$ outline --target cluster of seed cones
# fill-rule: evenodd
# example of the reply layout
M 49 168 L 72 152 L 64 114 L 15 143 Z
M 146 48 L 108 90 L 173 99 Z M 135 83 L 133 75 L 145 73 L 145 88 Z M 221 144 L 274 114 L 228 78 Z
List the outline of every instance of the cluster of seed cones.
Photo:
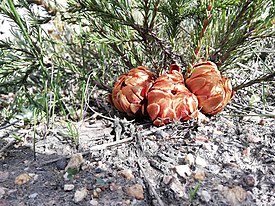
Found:
M 127 113 L 128 116 L 149 116 L 155 126 L 160 126 L 175 121 L 179 121 L 188 120 L 192 118 L 196 118 L 200 112 L 209 115 L 214 115 L 222 111 L 223 109 L 233 96 L 232 87 L 229 79 L 225 78 L 220 72 L 217 67 L 213 62 L 207 61 L 194 65 L 190 74 L 185 80 L 180 71 L 180 67 L 175 64 L 171 65 L 169 72 L 156 78 L 150 70 L 142 66 L 130 70 L 129 73 L 121 75 L 115 84 L 109 99 L 113 106 L 117 108 L 121 112 Z

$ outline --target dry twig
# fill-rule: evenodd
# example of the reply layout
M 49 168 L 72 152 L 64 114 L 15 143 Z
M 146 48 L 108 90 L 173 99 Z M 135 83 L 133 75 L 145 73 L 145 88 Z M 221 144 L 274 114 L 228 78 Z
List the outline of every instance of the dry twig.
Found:
M 130 138 L 121 139 L 113 142 L 109 142 L 104 144 L 98 145 L 96 145 L 92 147 L 87 151 L 81 153 L 84 157 L 84 155 L 88 155 L 94 151 L 106 149 L 106 148 L 120 144 L 132 141 L 133 139 L 133 137 L 128 137 Z M 65 158 L 68 159 L 72 158 L 71 157 L 71 155 L 69 155 L 65 157 L 61 157 L 47 161 L 41 164 L 41 166 L 48 165 L 56 162 Z M 166 126 L 162 126 L 164 127 L 161 127 L 154 129 L 150 131 L 145 131 L 139 134 L 142 136 L 146 136 L 154 133 L 160 130 L 162 130 L 167 127 Z
M 17 120 L 11 123 L 8 123 L 4 125 L 3 124 L 0 126 L 0 130 L 2 130 L 14 125 L 20 121 L 21 120 Z M 3 126 L 2 127 L 2 125 L 3 125 Z
M 3 153 L 6 149 L 7 149 L 16 143 L 17 142 L 15 139 L 11 141 L 1 148 L 0 153 L 0 157 L 2 152 Z
M 91 154 L 93 151 L 102 150 L 108 148 L 106 147 L 116 146 L 114 145 L 125 143 L 130 141 L 134 139 L 131 137 L 129 138 L 123 139 L 116 141 L 103 144 L 94 146 L 92 147 L 87 151 L 80 153 L 84 156 Z M 56 162 L 65 158 L 66 159 L 70 159 L 72 155 L 69 155 L 65 157 L 61 157 L 47 161 L 39 165 L 42 166 L 43 166 L 51 164 Z
M 248 87 L 254 84 L 263 82 L 268 81 L 275 81 L 274 76 L 275 78 L 275 72 L 269 74 L 256 79 L 254 79 L 245 83 L 243 83 L 239 85 L 234 87 L 233 90 L 236 91 L 246 87 Z
M 139 167 L 143 174 L 144 178 L 146 181 L 148 185 L 150 190 L 151 190 L 157 201 L 159 206 L 165 206 L 165 205 L 159 196 L 152 184 L 148 178 L 146 174 L 146 170 L 145 172 L 143 167 L 142 167 L 140 162 L 138 160 L 137 162 Z

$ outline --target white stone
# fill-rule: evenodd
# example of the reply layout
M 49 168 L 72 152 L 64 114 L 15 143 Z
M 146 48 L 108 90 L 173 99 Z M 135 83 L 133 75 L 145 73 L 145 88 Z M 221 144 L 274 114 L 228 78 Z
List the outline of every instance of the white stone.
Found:
M 209 143 L 204 143 L 203 146 L 203 148 L 207 149 L 209 151 L 213 150 L 212 149 L 211 144 Z
M 85 187 L 84 189 L 78 190 L 75 192 L 74 197 L 74 202 L 76 203 L 80 202 L 85 199 L 86 196 L 87 198 L 88 192 L 88 191 Z
M 1 200 L 4 196 L 6 192 L 5 193 L 5 188 L 1 187 L 0 188 L 0 198 Z
M 202 158 L 199 156 L 197 156 L 196 159 L 196 165 L 203 167 L 206 167 L 207 165 L 207 164 L 206 160 Z
M 73 190 L 75 186 L 72 184 L 65 184 L 64 187 L 64 191 L 72 191 Z
M 30 199 L 35 199 L 38 195 L 38 193 L 34 193 L 28 196 Z
M 212 147 L 213 151 L 216 152 L 217 152 L 217 151 L 219 147 L 218 145 L 213 144 Z
M 221 192 L 222 191 L 227 189 L 229 188 L 222 186 L 224 185 L 217 185 L 216 189 Z
M 97 206 L 99 204 L 98 201 L 97 201 L 94 199 L 93 198 L 90 202 L 90 205 L 95 206 Z
M 176 172 L 182 177 L 190 176 L 191 174 L 192 173 L 190 168 L 189 165 L 177 165 L 179 166 L 175 166 Z
M 185 156 L 185 161 L 190 165 L 194 165 L 195 161 L 195 159 L 193 155 L 194 154 L 188 153 L 186 157 Z
M 211 199 L 211 195 L 209 194 L 210 193 L 205 190 L 204 189 L 201 193 L 202 197 L 205 201 L 205 202 L 209 202 Z

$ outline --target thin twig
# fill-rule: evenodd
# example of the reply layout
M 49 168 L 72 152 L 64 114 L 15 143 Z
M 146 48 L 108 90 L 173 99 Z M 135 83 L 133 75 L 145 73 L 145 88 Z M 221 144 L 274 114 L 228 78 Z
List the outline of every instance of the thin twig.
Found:
M 99 145 L 93 146 L 87 151 L 80 153 L 84 156 L 85 155 L 87 155 L 94 151 L 98 150 L 102 150 L 107 148 L 108 147 L 114 146 L 120 144 L 132 141 L 133 139 L 133 137 L 129 137 L 131 138 L 127 138 L 119 140 L 112 142 L 107 143 Z M 65 157 L 62 157 L 50 160 L 45 162 L 41 164 L 41 166 L 48 165 L 56 162 L 65 158 L 68 159 L 72 158 L 71 157 L 71 155 L 69 155 Z M 142 136 L 146 136 L 155 133 L 157 131 L 162 130 L 168 126 L 163 126 L 158 128 L 157 128 L 152 131 L 148 131 L 142 132 L 140 135 Z
M 182 66 L 185 67 L 188 65 L 181 55 L 177 54 L 174 52 L 173 52 L 171 44 L 169 43 L 165 40 L 160 38 L 153 32 L 149 32 L 148 35 L 155 40 L 155 41 L 160 47 L 163 51 L 165 55 L 167 55 L 168 58 L 174 61 L 176 57 L 177 58 L 180 59 Z
M 93 151 L 102 150 L 107 148 L 108 147 L 114 146 L 120 144 L 128 142 L 133 140 L 133 138 L 131 137 L 129 138 L 127 138 L 112 142 L 109 142 L 104 144 L 93 146 L 87 151 L 80 153 L 84 156 L 91 154 Z M 65 157 L 61 157 L 47 161 L 41 164 L 41 166 L 43 166 L 51 164 L 56 162 L 60 160 L 66 159 L 70 159 L 71 157 L 71 155 L 69 155 Z
M 9 123 L 0 127 L 0 130 L 5 129 L 9 127 L 14 125 L 20 121 L 21 120 L 17 120 L 11 123 Z
M 156 133 L 158 131 L 163 130 L 169 126 L 166 125 L 164 126 L 162 126 L 149 131 L 144 131 L 146 132 L 141 133 L 141 136 L 146 136 Z
M 239 105 L 235 103 L 231 103 L 232 106 L 228 105 L 227 106 L 227 107 L 232 109 L 235 110 L 239 109 L 240 112 L 244 113 L 244 116 L 261 116 L 270 117 L 274 118 L 275 116 L 275 115 L 273 112 L 265 111 L 264 109 L 264 111 L 255 107 L 252 108 L 250 108 L 255 110 L 261 113 L 255 114 L 247 114 L 246 111 L 243 110 L 244 106 L 249 108 L 249 106 L 247 105 Z M 232 116 L 231 114 L 230 116 Z
M 146 174 L 146 170 L 145 172 L 143 167 L 142 167 L 140 162 L 138 160 L 137 162 L 139 167 L 143 174 L 144 178 L 146 181 L 149 187 L 149 188 L 152 192 L 154 196 L 157 201 L 159 206 L 165 206 L 165 205 L 159 196 L 152 184 Z
M 128 137 L 130 138 L 121 139 L 116 141 L 103 144 L 94 146 L 90 148 L 90 152 L 91 151 L 106 149 L 108 147 L 115 146 L 115 145 L 124 143 L 129 142 L 133 140 L 133 137 Z
M 14 139 L 1 148 L 0 153 L 1 154 L 2 153 L 11 146 L 15 144 L 17 141 Z
M 108 117 L 101 114 L 94 110 L 89 104 L 89 97 L 92 92 L 90 92 L 88 95 L 88 88 L 92 73 L 88 76 L 87 84 L 86 82 L 86 87 L 84 93 L 84 99 L 85 103 L 89 109 L 97 115 L 101 117 L 111 121 L 115 121 L 115 119 L 113 118 Z M 95 89 L 93 87 L 92 91 Z
M 255 79 L 252 80 L 245 83 L 243 83 L 240 85 L 234 87 L 233 90 L 236 91 L 246 87 L 248 87 L 254 84 L 263 82 L 268 81 L 275 81 L 274 76 L 275 78 L 275 72 L 271 73 L 262 77 Z
M 99 82 L 95 80 L 91 80 L 91 83 L 98 86 L 98 88 L 105 90 L 109 92 L 112 92 L 112 88 L 106 85 L 104 85 Z
M 98 150 L 102 150 L 107 148 L 113 146 L 124 143 L 129 142 L 133 140 L 133 137 L 128 137 L 130 138 L 121 139 L 113 142 L 109 142 L 104 144 L 93 146 L 87 151 L 80 153 L 84 156 L 85 155 L 87 155 L 94 151 Z M 160 130 L 162 130 L 166 128 L 168 126 L 163 126 L 161 127 L 160 127 L 150 131 L 145 131 L 141 133 L 140 132 L 140 136 L 146 136 L 154 133 Z M 41 166 L 42 166 L 54 163 L 65 158 L 68 159 L 72 158 L 71 157 L 71 155 L 69 155 L 65 157 L 62 157 L 47 161 L 41 164 Z

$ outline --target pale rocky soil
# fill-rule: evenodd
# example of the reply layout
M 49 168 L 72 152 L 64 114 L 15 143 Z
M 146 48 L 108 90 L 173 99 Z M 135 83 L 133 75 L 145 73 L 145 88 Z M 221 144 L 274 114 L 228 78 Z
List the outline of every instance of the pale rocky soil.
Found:
M 73 144 L 68 135 L 66 124 L 61 121 L 57 123 L 55 128 L 49 129 L 46 136 L 43 124 L 37 126 L 36 135 L 36 161 L 33 161 L 32 138 L 34 129 L 25 127 L 19 122 L 13 126 L 0 130 L 1 149 L 14 139 L 14 134 L 22 136 L 24 141 L 12 145 L 1 153 L 0 168 L 0 205 L 172 205 L 275 205 L 275 145 L 274 140 L 275 134 L 274 117 L 261 117 L 252 115 L 253 111 L 247 110 L 252 116 L 243 116 L 236 107 L 240 106 L 236 98 L 221 114 L 211 118 L 205 123 L 194 121 L 179 123 L 174 123 L 161 128 L 154 127 L 148 120 L 129 121 L 120 116 L 112 120 L 95 117 L 77 124 L 79 131 L 79 145 Z M 79 157 L 74 163 L 80 171 L 71 178 L 67 178 L 64 170 L 73 155 L 80 152 L 84 158 Z M 22 181 L 27 180 L 21 186 L 19 181 L 16 177 L 23 173 L 27 174 Z

